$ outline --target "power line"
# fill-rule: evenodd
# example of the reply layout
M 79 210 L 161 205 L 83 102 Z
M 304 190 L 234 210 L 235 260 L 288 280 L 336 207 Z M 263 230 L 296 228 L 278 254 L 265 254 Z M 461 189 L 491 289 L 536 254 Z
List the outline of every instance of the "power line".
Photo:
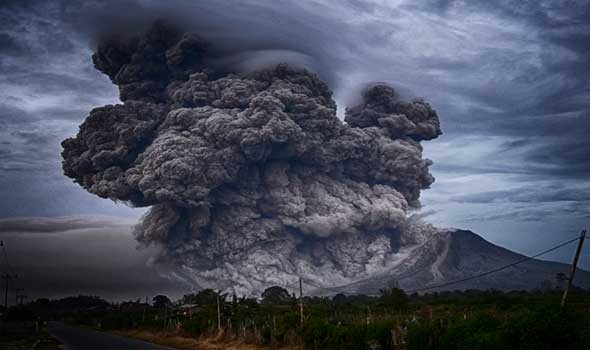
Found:
M 342 292 L 337 288 L 341 288 L 339 287 L 323 287 L 307 280 L 303 280 L 305 283 L 306 284 L 318 289 L 330 291 L 335 292 Z
M 405 292 L 409 294 L 422 291 L 449 286 L 478 278 L 510 268 L 527 261 L 538 257 L 563 247 L 581 239 L 578 237 L 558 245 L 545 250 L 532 256 L 529 256 L 512 263 L 478 274 L 469 277 L 440 284 L 430 286 L 407 291 Z M 345 285 L 333 287 L 323 287 L 307 280 L 302 280 L 307 284 L 313 287 L 323 290 L 341 293 L 342 292 L 341 288 L 347 287 L 349 285 Z M 412 273 L 404 276 L 398 277 L 395 279 L 406 279 L 416 274 Z M 355 281 L 352 283 L 358 283 L 373 279 L 375 278 L 373 277 L 368 278 Z
M 577 237 L 558 245 L 531 256 L 526 257 L 517 261 L 491 270 L 465 278 L 431 286 L 406 291 L 407 294 L 444 287 L 456 284 L 475 279 L 492 274 L 517 265 L 527 261 L 538 257 L 558 249 L 574 242 L 581 238 Z M 341 293 L 341 289 L 350 285 L 351 284 L 332 287 L 324 287 L 302 278 L 302 281 L 306 284 L 318 289 Z M 274 243 L 280 241 L 289 240 L 287 239 L 274 239 L 270 240 L 265 240 L 257 242 L 248 246 L 231 250 L 224 254 L 231 254 L 237 251 L 242 251 L 266 243 Z M 412 273 L 399 276 L 390 276 L 399 280 L 408 278 L 414 276 L 416 273 Z M 299 279 L 290 284 L 281 286 L 284 288 L 289 289 L 299 283 Z M 354 281 L 351 283 L 355 284 L 374 279 L 376 277 L 371 277 Z
M 494 269 L 481 273 L 468 277 L 461 279 L 440 284 L 430 286 L 407 291 L 405 292 L 410 294 L 412 293 L 439 288 L 445 287 L 456 284 L 471 280 L 492 274 L 517 265 L 548 253 L 570 244 L 581 239 L 578 237 L 573 239 L 572 239 L 534 255 L 529 257 L 526 257 L 517 261 Z
M 289 238 L 276 238 L 274 239 L 269 239 L 261 240 L 246 246 L 242 247 L 235 248 L 225 252 L 214 254 L 216 256 L 229 256 L 237 252 L 242 252 L 262 245 L 267 244 L 285 241 L 289 241 Z M 343 288 L 349 285 L 344 285 L 332 287 L 323 287 L 313 283 L 305 279 L 302 279 L 304 283 L 316 288 L 340 293 L 342 291 L 338 288 Z M 297 280 L 292 283 L 287 285 L 275 285 L 282 287 L 286 289 L 291 289 L 291 287 L 296 287 L 300 280 Z M 353 283 L 359 283 L 373 279 L 375 278 L 373 277 L 363 279 L 354 281 Z M 404 279 L 411 276 L 407 274 L 400 276 L 396 277 L 396 279 Z M 366 263 L 366 260 L 350 260 L 350 262 L 361 263 Z
M 0 247 L 2 251 L 3 259 L 6 265 L 7 273 L 2 274 L 1 278 L 5 280 L 5 298 L 4 302 L 5 308 L 8 307 L 8 295 L 9 289 L 15 292 L 16 300 L 15 305 L 17 305 L 20 297 L 21 303 L 26 296 L 23 294 L 19 295 L 19 293 L 25 290 L 22 288 L 18 288 L 16 281 L 19 277 L 17 273 L 15 273 L 9 261 L 4 242 L 0 239 Z
M 9 274 L 13 275 L 17 275 L 16 274 L 12 268 L 9 261 L 8 256 L 6 252 L 5 246 L 3 241 L 0 241 L 0 246 L 2 250 L 4 260 Z

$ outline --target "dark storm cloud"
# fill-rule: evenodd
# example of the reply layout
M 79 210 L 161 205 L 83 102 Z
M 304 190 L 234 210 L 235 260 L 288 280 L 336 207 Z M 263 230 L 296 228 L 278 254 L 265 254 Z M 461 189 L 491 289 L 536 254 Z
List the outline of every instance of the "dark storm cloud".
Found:
M 587 179 L 590 174 L 590 141 L 586 137 L 572 140 L 555 140 L 555 142 L 540 146 L 531 150 L 525 154 L 526 159 L 532 164 L 531 167 L 535 167 L 551 175 L 562 177 L 578 177 Z M 551 167 L 547 168 L 548 163 Z
M 31 73 L 29 69 L 25 69 L 21 72 L 12 72 L 2 83 L 16 85 L 21 84 L 27 86 L 32 94 L 36 94 L 40 93 L 54 95 L 62 94 L 64 91 L 77 92 L 76 97 L 81 99 L 80 103 L 87 103 L 89 97 L 95 99 L 96 95 L 91 92 L 94 89 L 102 87 L 101 84 L 93 84 L 91 80 L 86 77 L 71 76 L 53 73 L 39 72 Z M 19 101 L 22 103 L 27 101 Z
M 500 221 L 525 222 L 540 222 L 568 217 L 570 220 L 583 221 L 590 219 L 590 214 L 587 209 L 587 206 L 590 205 L 590 201 L 587 200 L 578 202 L 568 203 L 564 205 L 556 206 L 544 206 L 536 202 L 534 206 L 517 207 L 502 212 L 490 213 L 479 213 L 478 215 L 466 216 L 463 222 Z M 563 231 L 565 226 L 559 231 Z
M 19 41 L 19 39 L 9 34 L 4 33 L 0 33 L 0 51 L 6 55 L 15 56 L 22 56 L 28 54 L 29 52 L 26 47 L 23 47 Z
M 123 28 L 138 31 L 158 16 L 176 18 L 218 44 L 219 53 L 229 54 L 233 51 L 282 50 L 301 53 L 315 60 L 313 67 L 336 91 L 336 97 L 348 95 L 340 89 L 350 89 L 352 83 L 347 76 L 353 76 L 363 60 L 373 61 L 374 73 L 370 71 L 363 73 L 397 81 L 396 76 L 415 82 L 413 88 L 432 97 L 437 107 L 445 116 L 448 133 L 464 132 L 498 135 L 513 135 L 520 131 L 533 134 L 553 134 L 562 124 L 561 120 L 553 122 L 558 128 L 548 128 L 542 123 L 531 123 L 531 118 L 536 116 L 545 121 L 554 119 L 547 113 L 562 113 L 574 110 L 587 115 L 588 101 L 579 97 L 588 92 L 587 79 L 588 44 L 574 39 L 584 36 L 589 6 L 581 1 L 562 6 L 554 3 L 538 3 L 505 1 L 493 6 L 486 2 L 431 1 L 415 2 L 398 6 L 369 1 L 275 4 L 256 1 L 247 1 L 237 4 L 222 1 L 167 4 L 148 4 L 132 1 L 117 1 L 77 2 L 65 1 L 49 2 L 42 5 L 34 1 L 9 3 L 10 13 L 46 11 L 48 19 L 29 20 L 28 24 L 41 22 L 37 27 L 55 29 L 48 51 L 58 44 L 61 51 L 70 51 L 79 46 L 74 40 L 87 40 L 87 46 L 106 30 Z M 397 31 L 404 32 L 409 24 L 426 29 L 421 36 L 413 37 L 419 44 L 421 40 L 438 42 L 428 30 L 430 26 L 441 26 L 440 33 L 458 33 L 464 37 L 486 35 L 492 43 L 479 42 L 480 50 L 463 45 L 458 48 L 467 52 L 468 61 L 456 55 L 419 55 L 408 68 L 405 58 L 389 63 L 390 73 L 381 71 L 380 46 L 391 47 L 394 61 L 401 46 L 394 36 Z M 481 14 L 492 14 L 484 18 L 482 27 L 469 28 L 459 21 Z M 431 85 L 424 73 L 434 69 L 438 72 L 437 88 L 430 91 L 421 86 Z M 579 117 L 581 129 L 588 127 L 588 118 Z M 351 23 L 352 15 L 369 20 Z M 12 23 L 21 23 L 20 16 L 12 15 Z M 65 87 L 84 94 L 85 88 Z M 559 166 L 573 165 L 566 158 Z M 417 52 L 407 51 L 408 57 L 416 56 Z M 506 30 L 495 22 L 508 24 Z M 464 76 L 464 80 L 457 80 L 453 76 Z M 477 81 L 474 72 L 482 76 Z M 415 70 L 409 76 L 408 69 Z
M 565 188 L 557 185 L 550 185 L 545 187 L 539 186 L 518 188 L 517 190 L 505 190 L 491 191 L 465 195 L 452 196 L 451 200 L 462 203 L 481 203 L 502 202 L 525 203 L 560 202 L 585 202 L 590 201 L 590 188 L 584 187 Z
M 15 106 L 10 104 L 2 103 L 0 105 L 1 121 L 4 128 L 8 127 L 12 124 L 20 123 L 28 121 L 40 119 L 40 116 L 34 113 L 30 113 Z M 16 98 L 12 98 L 12 103 L 18 103 L 23 101 Z
M 83 201 L 84 196 L 72 191 L 73 186 L 60 178 L 60 139 L 74 131 L 78 120 L 83 117 L 89 107 L 115 100 L 116 94 L 110 88 L 108 80 L 97 74 L 89 67 L 87 56 L 90 51 L 80 32 L 68 24 L 69 19 L 76 18 L 74 12 L 68 12 L 60 3 L 35 1 L 11 1 L 0 4 L 0 43 L 10 49 L 0 51 L 0 137 L 3 147 L 0 166 L 0 189 L 3 199 L 0 205 L 0 217 L 42 215 L 66 215 L 72 212 L 77 213 L 94 214 L 93 208 L 103 208 L 94 201 L 79 203 L 79 210 L 68 200 Z
M 316 74 L 284 64 L 273 64 L 261 70 L 237 74 L 209 59 L 215 43 L 209 43 L 197 33 L 184 31 L 159 20 L 140 35 L 132 38 L 108 37 L 101 41 L 92 59 L 96 68 L 109 76 L 118 87 L 124 104 L 103 106 L 92 110 L 75 137 L 63 140 L 63 173 L 94 195 L 151 209 L 134 231 L 138 241 L 163 247 L 162 258 L 175 264 L 197 287 L 222 287 L 256 296 L 273 279 L 293 277 L 303 273 L 321 283 L 327 261 L 333 261 L 333 273 L 346 277 L 350 258 L 332 250 L 347 250 L 350 239 L 365 247 L 368 259 L 374 257 L 371 247 L 377 246 L 387 254 L 396 254 L 388 242 L 398 234 L 412 236 L 406 217 L 407 210 L 419 208 L 419 193 L 435 181 L 428 171 L 431 161 L 423 158 L 421 142 L 437 138 L 441 133 L 437 114 L 423 99 L 403 100 L 392 87 L 382 84 L 372 84 L 365 89 L 358 105 L 346 109 L 345 124 L 338 119 L 331 89 Z M 246 261 L 256 254 L 271 254 L 288 262 L 283 266 L 259 261 L 256 274 Z M 324 261 L 310 264 L 307 255 L 310 249 L 322 255 Z
M 59 152 L 59 144 L 55 139 L 61 135 L 66 134 L 59 123 L 51 122 L 35 122 L 19 120 L 13 123 L 0 121 L 0 134 L 5 146 L 4 151 L 0 156 L 1 161 L 0 166 L 0 172 L 19 170 L 29 172 L 44 172 L 51 168 L 52 164 L 52 159 L 55 159 L 55 151 Z M 0 116 L 4 115 L 0 111 Z
M 282 9 L 275 5 L 254 1 L 247 1 L 241 4 L 226 2 L 213 3 L 207 2 L 160 3 L 146 4 L 136 1 L 105 1 L 85 2 L 63 0 L 50 2 L 27 1 L 22 4 L 13 3 L 6 7 L 7 16 L 19 24 L 19 14 L 32 12 L 38 15 L 28 19 L 23 27 L 36 33 L 34 42 L 20 42 L 21 45 L 42 46 L 43 51 L 63 53 L 77 50 L 81 40 L 89 47 L 93 47 L 105 33 L 137 33 L 142 31 L 157 18 L 168 18 L 180 26 L 195 30 L 216 43 L 217 54 L 227 56 L 237 52 L 277 50 L 299 52 L 318 60 L 315 64 L 316 71 L 326 79 L 333 77 L 333 72 L 322 70 L 327 67 L 325 60 L 336 61 L 337 53 L 317 44 L 339 38 L 333 30 L 338 23 L 322 23 L 320 15 L 291 4 L 283 4 Z M 342 40 L 332 40 L 332 45 L 342 46 Z M 53 41 L 44 40 L 44 35 L 52 35 Z
M 530 136 L 531 130 L 527 130 L 520 133 L 527 138 L 518 137 L 515 131 L 512 136 L 503 136 L 484 134 L 467 138 L 459 137 L 441 148 L 468 146 L 474 148 L 473 159 L 466 160 L 449 156 L 441 158 L 445 161 L 435 163 L 435 169 L 447 173 L 476 174 L 507 174 L 518 175 L 524 187 L 530 182 L 554 180 L 558 186 L 563 181 L 578 181 L 587 179 L 590 168 L 590 144 L 584 136 L 586 132 L 583 125 L 578 127 L 575 123 L 563 122 L 547 122 L 541 118 L 533 118 L 530 123 L 555 125 L 555 129 L 563 128 L 563 131 L 557 131 L 550 135 Z M 497 140 L 484 147 L 476 146 L 477 143 L 484 144 L 485 140 Z M 533 132 L 538 134 L 547 129 L 541 127 Z
M 589 126 L 589 18 L 587 1 L 473 1 L 310 1 L 176 1 L 156 2 L 134 1 L 55 1 L 20 0 L 2 2 L 0 9 L 0 156 L 2 160 L 0 171 L 0 216 L 27 215 L 63 215 L 98 212 L 119 215 L 137 215 L 86 194 L 65 179 L 59 180 L 59 140 L 74 135 L 78 124 L 92 107 L 117 102 L 118 93 L 105 76 L 95 71 L 89 58 L 101 34 L 112 29 L 140 30 L 157 17 L 177 18 L 218 45 L 219 64 L 253 66 L 269 60 L 298 60 L 321 75 L 334 91 L 340 117 L 344 117 L 343 106 L 358 96 L 359 86 L 370 81 L 383 81 L 429 100 L 440 116 L 445 136 L 425 146 L 426 155 L 435 161 L 433 171 L 438 180 L 435 186 L 425 193 L 425 205 L 444 203 L 443 207 L 436 207 L 437 215 L 444 213 L 444 225 L 457 225 L 472 209 L 481 213 L 481 220 L 494 220 L 478 204 L 449 201 L 460 193 L 484 192 L 489 201 L 502 201 L 502 188 L 524 189 L 526 193 L 553 183 L 567 188 L 588 187 L 590 140 L 586 137 Z M 557 206 L 552 209 L 543 209 L 543 213 L 558 212 L 565 224 L 572 214 L 563 203 L 544 198 Z M 504 214 L 527 210 L 508 203 L 500 208 Z M 552 189 L 545 196 L 564 197 Z M 578 206 L 581 214 L 588 207 Z
M 415 6 L 427 11 L 432 11 L 447 19 L 451 16 L 482 13 L 494 14 L 507 23 L 522 23 L 532 35 L 538 36 L 538 50 L 532 50 L 522 56 L 514 56 L 513 65 L 519 69 L 508 77 L 506 88 L 491 88 L 487 86 L 466 90 L 456 85 L 451 90 L 472 101 L 477 101 L 482 105 L 493 107 L 493 111 L 475 107 L 459 114 L 449 113 L 448 118 L 455 120 L 446 129 L 449 134 L 467 132 L 474 134 L 510 136 L 516 138 L 528 136 L 526 150 L 514 156 L 511 162 L 525 172 L 552 177 L 581 177 L 590 175 L 590 159 L 586 154 L 590 153 L 590 141 L 586 136 L 590 128 L 590 87 L 589 83 L 590 69 L 587 63 L 590 59 L 590 4 L 586 1 L 542 1 L 536 2 L 504 1 L 494 2 L 428 1 Z M 502 85 L 502 70 L 498 70 L 499 79 L 494 83 Z M 531 39 L 523 38 L 523 44 L 531 44 Z M 536 56 L 535 61 L 527 64 L 528 58 Z M 461 123 L 468 115 L 469 123 Z M 510 67 L 505 65 L 504 69 L 510 71 Z
M 509 81 L 513 86 L 502 89 L 492 89 L 488 87 L 460 92 L 465 97 L 495 107 L 497 111 L 472 110 L 469 125 L 461 125 L 458 130 L 451 125 L 447 130 L 451 134 L 457 131 L 488 135 L 503 135 L 517 138 L 527 136 L 527 149 L 512 160 L 528 172 L 549 177 L 582 177 L 590 175 L 590 139 L 584 136 L 590 131 L 590 84 L 590 67 L 587 63 L 590 59 L 590 4 L 586 1 L 572 1 L 564 2 L 552 1 L 526 2 L 512 1 L 488 2 L 433 1 L 426 3 L 423 9 L 441 11 L 442 16 L 450 16 L 459 13 L 484 13 L 496 14 L 505 20 L 523 23 L 531 34 L 539 35 L 539 52 L 532 51 L 527 54 L 536 56 L 535 64 L 526 64 L 527 56 L 513 61 L 520 69 Z M 463 114 L 455 115 L 457 121 L 466 118 Z
M 76 106 L 70 108 L 60 105 L 43 107 L 41 111 L 35 110 L 29 111 L 16 107 L 26 103 L 26 99 L 15 98 L 10 102 L 13 104 L 0 103 L 0 128 L 4 130 L 13 130 L 32 129 L 37 128 L 44 122 L 56 121 L 63 122 L 64 128 L 70 127 L 67 123 L 78 120 L 87 112 Z M 39 135 L 40 138 L 49 135 Z

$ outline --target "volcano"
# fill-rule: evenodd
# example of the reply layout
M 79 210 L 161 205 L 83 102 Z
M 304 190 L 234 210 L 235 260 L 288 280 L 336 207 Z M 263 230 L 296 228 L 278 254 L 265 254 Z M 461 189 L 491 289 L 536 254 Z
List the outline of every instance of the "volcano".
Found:
M 436 229 L 418 237 L 415 243 L 400 247 L 398 252 L 399 260 L 386 272 L 345 285 L 324 290 L 319 289 L 315 291 L 323 293 L 367 294 L 371 295 L 378 294 L 380 290 L 393 284 L 397 284 L 407 292 L 434 292 L 472 289 L 505 291 L 561 288 L 565 286 L 566 281 L 559 281 L 556 277 L 559 272 L 568 275 L 572 265 L 536 259 L 530 259 L 515 265 L 481 277 L 477 276 L 526 259 L 526 256 L 493 244 L 472 231 L 459 229 Z M 578 287 L 590 288 L 590 272 L 578 268 L 573 284 Z

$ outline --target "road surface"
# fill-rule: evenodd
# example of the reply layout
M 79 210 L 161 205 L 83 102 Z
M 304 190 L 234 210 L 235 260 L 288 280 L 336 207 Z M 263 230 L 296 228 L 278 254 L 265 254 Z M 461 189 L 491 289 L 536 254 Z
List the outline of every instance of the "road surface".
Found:
M 154 344 L 101 332 L 94 331 L 75 327 L 67 326 L 61 323 L 55 322 L 51 322 L 48 326 L 48 332 L 54 337 L 63 343 L 64 350 L 177 350 L 172 348 L 161 346 Z

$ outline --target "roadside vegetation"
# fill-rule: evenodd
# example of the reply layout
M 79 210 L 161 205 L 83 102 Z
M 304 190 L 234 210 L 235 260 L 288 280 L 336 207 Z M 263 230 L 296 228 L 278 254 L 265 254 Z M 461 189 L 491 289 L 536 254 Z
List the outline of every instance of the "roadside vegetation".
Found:
M 590 292 L 577 289 L 570 293 L 567 307 L 560 309 L 561 291 L 516 292 L 480 291 L 448 292 L 423 295 L 407 295 L 398 288 L 383 289 L 380 296 L 348 295 L 339 294 L 331 297 L 304 297 L 303 302 L 303 323 L 301 323 L 300 300 L 280 287 L 273 287 L 265 292 L 260 299 L 239 298 L 221 295 L 210 289 L 185 296 L 174 303 L 164 296 L 156 296 L 149 304 L 139 301 L 111 304 L 99 298 L 87 297 L 68 298 L 56 301 L 39 300 L 22 307 L 22 312 L 45 319 L 61 319 L 71 324 L 82 325 L 184 349 L 361 349 L 411 349 L 590 349 Z
M 29 334 L 7 335 L 0 336 L 0 349 L 5 350 L 58 350 L 60 343 L 43 331 L 42 333 L 36 334 Z

